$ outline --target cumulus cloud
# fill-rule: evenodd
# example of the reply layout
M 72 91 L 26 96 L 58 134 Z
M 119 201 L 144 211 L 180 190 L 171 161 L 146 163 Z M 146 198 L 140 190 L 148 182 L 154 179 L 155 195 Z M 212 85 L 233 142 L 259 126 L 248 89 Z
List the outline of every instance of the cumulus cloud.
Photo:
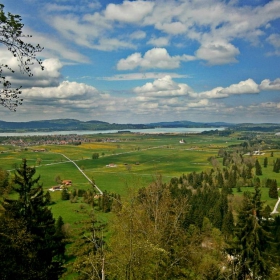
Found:
M 3 73 L 10 82 L 12 83 L 13 87 L 17 87 L 21 86 L 26 87 L 38 86 L 43 87 L 55 86 L 59 84 L 59 81 L 61 77 L 60 71 L 63 66 L 60 60 L 52 58 L 43 60 L 44 69 L 42 72 L 40 65 L 36 63 L 31 67 L 33 76 L 31 77 L 27 76 L 27 74 L 21 72 L 18 66 L 18 60 L 14 57 L 7 51 L 2 49 L 0 52 L 0 63 L 4 65 L 9 65 L 15 72 L 13 73 L 5 68 Z
M 173 78 L 167 75 L 167 76 L 157 79 L 153 82 L 146 83 L 142 86 L 133 88 L 133 90 L 138 96 L 138 100 L 141 100 L 142 96 L 144 101 L 148 97 L 157 97 L 162 98 L 178 96 L 187 96 L 194 100 L 199 100 L 200 103 L 195 102 L 195 104 L 206 104 L 206 99 L 213 99 L 226 98 L 233 95 L 252 94 L 256 94 L 260 92 L 260 87 L 252 79 L 248 79 L 240 82 L 236 84 L 233 84 L 227 87 L 216 87 L 211 90 L 202 92 L 195 92 L 189 85 L 182 83 L 177 83 L 171 79 Z M 274 81 L 274 85 L 279 86 L 278 80 Z
M 186 95 L 193 92 L 193 90 L 186 84 L 179 84 L 173 81 L 171 77 L 172 76 L 166 76 L 164 77 L 156 80 L 152 83 L 147 83 L 141 87 L 138 87 L 134 88 L 134 92 L 140 95 L 149 96 L 161 97 L 174 96 L 181 96 Z
M 252 79 L 247 79 L 246 81 L 242 81 L 237 84 L 233 84 L 226 88 L 220 87 L 215 88 L 209 91 L 207 91 L 200 93 L 200 96 L 206 98 L 223 98 L 228 97 L 231 95 L 250 94 L 255 94 L 260 92 L 259 87 Z
M 226 42 L 209 42 L 211 43 L 206 43 L 200 46 L 200 48 L 196 51 L 196 55 L 198 59 L 206 60 L 209 64 L 214 65 L 218 65 L 230 63 L 234 62 L 238 62 L 237 61 L 235 57 L 240 53 L 238 49 L 239 48 L 237 48 L 231 44 Z
M 121 21 L 119 22 L 133 23 L 141 21 L 145 16 L 151 12 L 155 4 L 153 2 L 145 1 L 125 1 L 121 4 L 109 4 L 106 8 L 106 9 L 104 13 L 106 18 L 112 20 Z
M 149 69 L 153 68 L 168 69 L 172 69 L 180 67 L 180 62 L 183 61 L 194 60 L 195 58 L 191 56 L 186 55 L 180 56 L 170 56 L 165 48 L 153 48 L 145 53 L 143 57 L 142 57 L 141 53 L 135 53 L 129 56 L 125 59 L 121 59 L 117 64 L 117 70 L 130 70 L 134 69 L 138 67 Z
M 280 89 L 280 78 L 278 78 L 273 81 L 268 80 L 270 79 L 266 79 L 262 81 L 259 87 L 262 90 L 274 90 L 279 91 Z
M 31 89 L 27 89 L 23 91 L 23 94 L 29 98 L 42 99 L 74 99 L 79 98 L 79 99 L 89 95 L 94 96 L 100 96 L 99 92 L 94 87 L 81 83 L 65 81 L 64 81 L 56 87 L 50 87 L 44 88 L 32 87 Z

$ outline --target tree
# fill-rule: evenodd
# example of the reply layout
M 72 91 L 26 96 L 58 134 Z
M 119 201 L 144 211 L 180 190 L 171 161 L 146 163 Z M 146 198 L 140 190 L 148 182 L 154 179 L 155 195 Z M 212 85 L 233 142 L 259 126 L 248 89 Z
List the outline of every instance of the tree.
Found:
M 7 47 L 8 51 L 10 51 L 13 57 L 17 58 L 19 65 L 20 72 L 29 76 L 33 76 L 31 67 L 34 63 L 38 63 L 43 71 L 42 61 L 35 56 L 44 49 L 39 45 L 34 46 L 31 44 L 23 41 L 23 38 L 28 38 L 32 36 L 22 34 L 22 30 L 23 26 L 21 17 L 18 15 L 14 15 L 10 13 L 5 14 L 4 9 L 4 5 L 0 3 L 0 42 Z M 20 99 L 21 87 L 13 88 L 11 82 L 7 78 L 6 71 L 9 71 L 14 74 L 15 70 L 4 64 L 0 64 L 0 83 L 4 87 L 0 91 L 0 104 L 3 106 L 15 111 L 17 106 L 22 104 L 22 99 Z
M 277 181 L 275 180 L 270 180 L 269 195 L 270 198 L 273 198 L 278 199 L 278 194 L 277 185 Z
M 265 222 L 262 218 L 263 208 L 262 210 L 263 203 L 261 200 L 261 191 L 258 183 L 255 187 L 255 191 L 253 194 L 248 192 L 244 193 L 243 201 L 241 210 L 239 211 L 238 218 L 236 236 L 237 240 L 234 254 L 235 260 L 238 264 L 235 271 L 237 278 L 232 278 L 241 280 L 250 279 L 266 279 L 270 275 L 271 269 L 269 263 L 268 250 L 272 239 L 269 233 L 265 229 Z
M 64 188 L 61 193 L 61 199 L 64 200 L 69 200 L 70 199 L 70 195 L 68 191 L 66 191 L 68 190 Z
M 95 217 L 91 212 L 87 221 L 83 221 L 83 225 L 80 229 L 77 237 L 72 247 L 71 248 L 72 254 L 76 257 L 74 262 L 68 265 L 70 269 L 74 272 L 78 273 L 77 280 L 99 279 L 105 280 L 105 268 L 104 270 L 106 253 L 104 240 L 103 235 L 105 224 L 98 222 Z
M 62 238 L 55 237 L 56 230 L 55 223 L 51 210 L 46 206 L 47 202 L 42 187 L 39 183 L 40 176 L 34 179 L 33 177 L 36 171 L 34 167 L 28 167 L 24 158 L 21 165 L 15 172 L 13 182 L 13 189 L 18 195 L 18 199 L 6 199 L 2 202 L 3 212 L 0 218 L 0 224 L 5 226 L 0 226 L 0 237 L 7 241 L 1 245 L 1 253 L 4 257 L 1 261 L 1 267 L 5 267 L 5 269 L 0 269 L 0 279 L 39 280 L 54 280 L 59 278 L 63 271 L 61 259 L 61 253 L 63 245 Z M 19 241 L 23 234 L 25 239 Z M 22 268 L 20 270 L 14 269 L 18 267 Z M 12 262 L 13 266 L 9 267 Z
M 280 169 L 280 158 L 277 158 L 274 164 L 273 171 L 274 172 L 279 173 Z
M 9 173 L 1 168 L 0 169 L 0 195 L 5 194 L 3 193 L 9 192 L 9 187 L 8 189 L 9 185 Z
M 263 166 L 266 168 L 268 164 L 268 158 L 266 157 L 265 156 Z
M 99 153 L 93 153 L 92 158 L 93 159 L 98 159 L 99 157 Z
M 258 176 L 262 175 L 262 169 L 260 164 L 258 160 L 258 158 L 255 163 L 256 176 L 257 175 Z

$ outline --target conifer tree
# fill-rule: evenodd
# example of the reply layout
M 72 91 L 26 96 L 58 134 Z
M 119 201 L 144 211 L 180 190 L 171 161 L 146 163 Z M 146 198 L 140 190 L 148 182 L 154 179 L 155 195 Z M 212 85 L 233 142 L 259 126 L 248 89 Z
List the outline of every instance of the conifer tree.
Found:
M 269 190 L 269 196 L 270 198 L 274 198 L 278 199 L 278 194 L 277 185 L 277 181 L 275 180 L 271 180 L 271 182 Z
M 266 156 L 264 159 L 264 163 L 263 164 L 265 168 L 267 167 L 268 163 L 268 158 Z
M 40 177 L 33 178 L 36 171 L 34 167 L 28 167 L 24 158 L 21 165 L 16 171 L 14 177 L 14 185 L 13 189 L 18 195 L 18 199 L 4 199 L 2 206 L 4 210 L 0 218 L 2 223 L 9 225 L 6 229 L 2 226 L 0 236 L 8 236 L 10 230 L 13 234 L 9 239 L 16 240 L 10 243 L 3 244 L 2 249 L 11 257 L 2 260 L 1 265 L 6 267 L 6 270 L 0 269 L 0 279 L 35 280 L 54 280 L 59 278 L 63 271 L 61 260 L 58 253 L 58 249 L 62 247 L 61 238 L 54 238 L 55 232 L 55 221 L 50 210 L 46 205 L 46 199 L 42 187 L 39 183 Z M 26 249 L 25 259 L 19 258 L 17 252 L 21 257 L 24 253 L 20 246 L 13 246 L 13 243 L 20 243 L 18 233 L 24 233 L 28 237 L 23 243 Z M 22 268 L 20 272 L 12 267 L 9 269 L 6 264 L 11 263 Z M 13 233 L 12 228 L 17 228 Z M 13 248 L 10 250 L 11 244 Z
M 280 160 L 278 157 L 274 164 L 273 171 L 274 172 L 279 173 L 280 169 Z
M 258 160 L 258 158 L 255 163 L 256 175 L 258 176 L 262 175 L 262 169 L 260 164 Z
M 237 279 L 245 280 L 246 279 L 267 279 L 271 271 L 271 268 L 269 264 L 269 258 L 266 256 L 272 239 L 269 233 L 264 228 L 262 217 L 262 209 L 263 203 L 261 200 L 261 193 L 259 184 L 256 184 L 254 194 L 248 192 L 244 193 L 244 197 L 242 207 L 239 213 L 238 218 L 236 236 L 238 241 L 236 245 L 235 257 L 239 264 L 236 273 Z

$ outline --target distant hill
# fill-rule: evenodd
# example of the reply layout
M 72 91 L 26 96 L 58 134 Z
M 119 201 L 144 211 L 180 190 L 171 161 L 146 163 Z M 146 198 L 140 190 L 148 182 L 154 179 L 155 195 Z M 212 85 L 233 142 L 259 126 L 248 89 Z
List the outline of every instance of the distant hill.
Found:
M 164 127 L 168 128 L 183 127 L 191 128 L 198 127 L 203 127 L 207 128 L 212 127 L 225 127 L 234 126 L 234 124 L 227 123 L 223 122 L 216 122 L 210 123 L 200 122 L 182 121 L 175 121 L 171 122 L 160 122 L 147 124 L 150 126 L 157 127 Z
M 111 124 L 106 122 L 94 120 L 88 121 L 81 121 L 73 119 L 56 119 L 54 120 L 43 120 L 39 121 L 19 122 L 10 122 L 0 121 L 0 131 L 10 132 L 17 131 L 59 131 L 63 130 L 67 131 L 72 130 L 109 130 L 114 129 L 118 130 L 127 129 L 138 129 L 151 128 L 146 125 L 140 124 L 114 124 L 116 123 Z
M 44 120 L 24 122 L 10 122 L 0 121 L 0 132 L 12 132 L 35 131 L 56 131 L 85 130 L 124 130 L 137 129 L 160 128 L 179 128 L 177 127 L 194 128 L 198 127 L 207 128 L 214 128 L 225 127 L 229 128 L 233 130 L 252 131 L 280 131 L 280 124 L 272 124 L 268 123 L 264 124 L 255 124 L 249 123 L 239 124 L 235 124 L 223 122 L 200 122 L 184 121 L 162 122 L 158 122 L 146 124 L 124 124 L 110 123 L 102 121 L 95 120 L 85 121 L 81 121 L 74 119 L 55 119 L 53 120 Z

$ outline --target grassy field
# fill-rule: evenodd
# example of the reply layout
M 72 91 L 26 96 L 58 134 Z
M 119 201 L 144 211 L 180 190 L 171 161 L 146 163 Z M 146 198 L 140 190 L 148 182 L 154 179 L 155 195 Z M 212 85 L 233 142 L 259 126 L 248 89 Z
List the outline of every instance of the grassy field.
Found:
M 45 190 L 57 184 L 55 179 L 59 176 L 62 180 L 69 179 L 73 181 L 72 189 L 91 189 L 91 185 L 83 174 L 77 169 L 75 165 L 67 160 L 63 155 L 67 156 L 79 166 L 92 181 L 93 179 L 99 188 L 125 196 L 129 188 L 138 188 L 146 186 L 153 181 L 156 175 L 160 174 L 166 183 L 172 178 L 194 171 L 198 172 L 212 168 L 207 158 L 217 156 L 218 150 L 240 142 L 237 138 L 225 137 L 218 137 L 198 135 L 162 135 L 112 134 L 96 136 L 94 138 L 111 139 L 105 142 L 84 143 L 78 146 L 70 145 L 49 145 L 24 148 L 8 146 L 1 146 L 0 161 L 0 167 L 12 172 L 21 162 L 22 158 L 26 158 L 29 165 L 36 166 L 37 170 L 36 174 L 40 176 Z M 80 208 L 88 208 L 81 200 L 77 203 L 71 203 L 67 201 L 61 201 L 61 192 L 52 192 L 52 199 L 54 203 L 51 207 L 55 217 L 61 215 L 66 223 L 74 224 L 84 217 Z M 274 151 L 274 158 L 270 157 L 270 151 L 257 158 L 262 166 L 264 157 L 268 157 L 268 168 L 262 168 L 263 172 L 261 180 L 268 178 L 276 179 L 280 183 L 280 175 L 272 172 L 273 160 L 280 156 L 280 151 Z M 268 197 L 268 190 L 263 188 L 263 198 L 269 205 L 274 206 L 275 202 Z M 92 159 L 92 154 L 97 152 L 101 156 L 97 159 Z M 35 149 L 45 149 L 45 152 L 34 152 Z M 106 167 L 110 164 L 115 164 L 117 167 Z M 186 140 L 184 144 L 178 143 L 182 139 Z

